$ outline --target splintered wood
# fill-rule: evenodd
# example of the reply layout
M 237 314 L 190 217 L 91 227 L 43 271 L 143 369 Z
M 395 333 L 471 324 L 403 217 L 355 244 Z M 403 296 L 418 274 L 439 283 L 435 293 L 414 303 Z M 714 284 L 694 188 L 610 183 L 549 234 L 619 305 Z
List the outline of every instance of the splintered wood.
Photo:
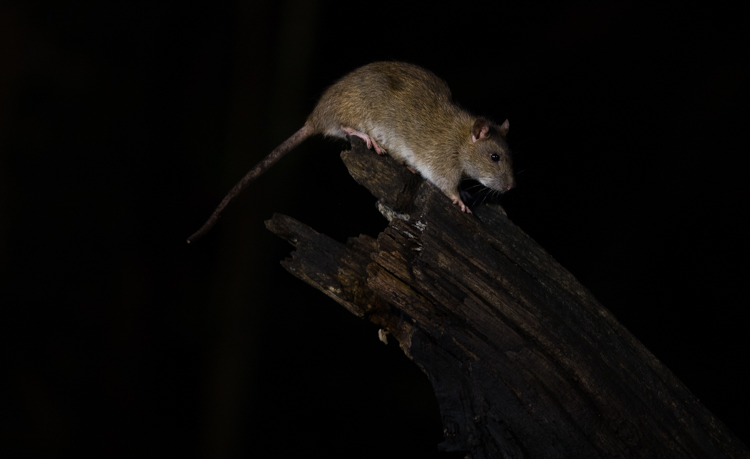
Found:
M 388 157 L 371 153 L 355 138 L 352 151 L 341 154 L 353 177 L 378 198 L 390 222 L 376 240 L 362 235 L 341 244 L 287 216 L 274 215 L 266 227 L 295 246 L 295 252 L 281 263 L 288 271 L 328 295 L 358 317 L 369 320 L 397 340 L 404 351 L 430 378 L 440 407 L 445 437 L 441 450 L 466 452 L 472 459 L 508 457 L 521 458 L 552 457 L 585 458 L 608 457 L 647 458 L 750 457 L 747 448 L 691 394 L 689 390 L 634 337 L 577 280 L 510 220 L 499 206 L 476 206 L 472 215 L 462 213 L 444 194 Z

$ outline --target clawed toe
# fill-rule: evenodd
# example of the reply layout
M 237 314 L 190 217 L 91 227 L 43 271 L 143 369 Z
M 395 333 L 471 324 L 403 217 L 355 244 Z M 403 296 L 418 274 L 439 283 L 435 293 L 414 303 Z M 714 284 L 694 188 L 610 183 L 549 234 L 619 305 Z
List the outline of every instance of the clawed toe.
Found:
M 462 202 L 460 198 L 452 198 L 453 204 L 458 204 L 461 210 L 461 211 L 470 214 L 472 213 L 468 206 L 467 206 Z
M 374 149 L 378 155 L 386 154 L 386 150 L 379 145 L 374 139 L 366 134 L 349 127 L 345 126 L 341 126 L 341 128 L 347 135 L 351 136 L 355 136 L 359 137 L 365 141 L 368 149 Z

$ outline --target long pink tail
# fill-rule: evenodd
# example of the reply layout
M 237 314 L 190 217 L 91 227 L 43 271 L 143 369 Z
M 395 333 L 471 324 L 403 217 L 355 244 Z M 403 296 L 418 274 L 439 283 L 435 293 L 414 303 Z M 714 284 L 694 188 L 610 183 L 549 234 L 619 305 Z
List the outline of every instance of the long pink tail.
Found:
M 270 153 L 244 176 L 229 192 L 223 199 L 209 218 L 200 229 L 187 239 L 188 245 L 204 235 L 214 226 L 223 210 L 229 203 L 233 199 L 245 188 L 281 158 L 312 134 L 312 128 L 306 124 L 304 126 Z

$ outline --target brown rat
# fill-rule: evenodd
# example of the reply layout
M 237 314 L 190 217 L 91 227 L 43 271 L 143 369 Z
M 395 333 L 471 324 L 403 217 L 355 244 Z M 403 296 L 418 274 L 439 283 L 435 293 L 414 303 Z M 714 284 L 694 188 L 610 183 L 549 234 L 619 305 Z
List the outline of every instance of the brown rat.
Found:
M 444 81 L 432 73 L 415 65 L 397 62 L 375 62 L 359 68 L 346 75 L 325 91 L 303 127 L 274 150 L 243 177 L 226 196 L 203 227 L 188 239 L 188 243 L 203 235 L 213 226 L 222 210 L 240 191 L 277 161 L 309 136 L 318 134 L 345 139 L 353 135 L 363 138 L 368 146 L 380 154 L 387 152 L 430 181 L 464 211 L 471 212 L 459 197 L 458 185 L 462 178 L 468 177 L 497 192 L 509 191 L 514 185 L 510 152 L 505 141 L 509 126 L 508 119 L 500 125 L 470 114 L 452 102 L 451 92 Z

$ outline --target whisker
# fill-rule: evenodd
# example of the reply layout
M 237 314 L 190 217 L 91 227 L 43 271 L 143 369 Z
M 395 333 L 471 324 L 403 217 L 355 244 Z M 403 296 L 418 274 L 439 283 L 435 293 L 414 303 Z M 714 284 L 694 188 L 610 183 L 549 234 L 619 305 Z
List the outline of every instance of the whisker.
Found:
M 467 188 L 464 188 L 464 191 L 468 191 L 478 187 L 484 186 L 480 184 L 476 184 L 478 185 L 473 185 Z
M 484 205 L 485 202 L 487 198 L 491 193 L 492 190 L 488 189 L 490 188 L 486 188 L 484 189 L 488 190 L 485 194 L 485 195 L 480 205 Z

